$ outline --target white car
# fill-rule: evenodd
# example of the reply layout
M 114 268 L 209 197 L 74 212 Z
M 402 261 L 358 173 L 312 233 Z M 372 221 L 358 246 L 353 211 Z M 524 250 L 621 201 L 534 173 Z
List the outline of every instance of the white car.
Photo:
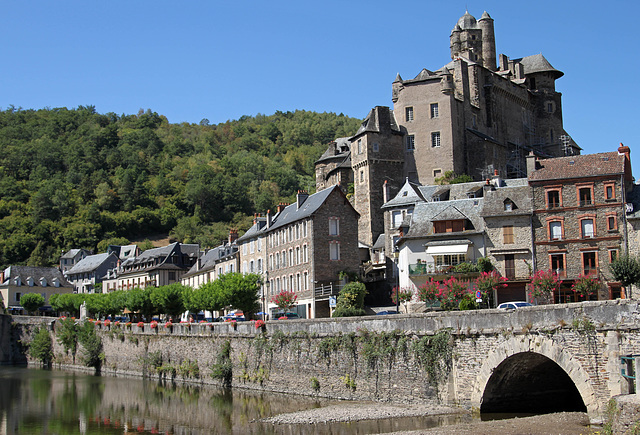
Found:
M 515 301 L 517 302 L 508 302 L 499 304 L 497 308 L 500 309 L 510 310 L 514 310 L 520 308 L 534 306 L 530 303 L 526 302 Z

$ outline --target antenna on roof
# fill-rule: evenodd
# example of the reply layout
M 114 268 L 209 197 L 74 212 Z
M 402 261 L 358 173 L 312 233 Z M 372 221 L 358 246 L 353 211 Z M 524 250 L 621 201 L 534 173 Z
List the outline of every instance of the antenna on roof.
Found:
M 568 134 L 564 134 L 560 136 L 563 146 L 563 152 L 564 156 L 569 156 L 574 154 L 574 148 L 570 146 L 571 138 Z

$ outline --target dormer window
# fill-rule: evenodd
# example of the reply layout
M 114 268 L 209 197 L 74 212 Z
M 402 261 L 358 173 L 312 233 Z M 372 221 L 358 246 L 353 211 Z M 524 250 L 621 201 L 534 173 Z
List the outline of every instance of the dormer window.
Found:
M 40 284 L 42 287 L 46 287 L 47 285 L 47 281 L 45 277 L 42 277 L 40 280 Z
M 507 198 L 504 202 L 504 211 L 512 211 L 518 208 L 515 205 L 512 200 L 508 199 Z
M 31 287 L 34 286 L 34 279 L 32 277 L 28 277 L 26 281 L 27 281 L 27 285 Z

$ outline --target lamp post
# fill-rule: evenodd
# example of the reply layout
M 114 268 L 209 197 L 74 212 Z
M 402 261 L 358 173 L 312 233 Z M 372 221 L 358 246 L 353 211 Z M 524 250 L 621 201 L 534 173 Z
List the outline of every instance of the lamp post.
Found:
M 395 272 L 396 274 L 396 312 L 399 313 L 399 265 L 398 267 L 399 261 L 399 251 L 397 247 L 394 249 L 393 256 L 394 261 L 396 268 Z
M 268 271 L 266 272 L 265 273 L 265 283 L 263 287 L 262 296 L 262 309 L 263 314 L 262 316 L 264 322 L 266 319 L 266 300 L 265 289 L 267 294 L 268 293 L 269 293 L 270 284 L 268 275 Z

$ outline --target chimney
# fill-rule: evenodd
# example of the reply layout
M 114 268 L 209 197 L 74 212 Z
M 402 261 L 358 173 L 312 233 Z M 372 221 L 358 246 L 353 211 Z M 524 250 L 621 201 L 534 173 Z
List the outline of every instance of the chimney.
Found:
M 524 66 L 520 63 L 519 62 L 515 64 L 515 78 L 518 79 L 525 79 Z
M 494 170 L 494 176 L 493 174 L 492 181 L 493 185 L 497 188 L 502 187 L 502 180 L 497 169 Z
M 385 180 L 383 186 L 383 204 L 388 202 L 389 200 L 390 193 L 389 190 L 388 180 Z
M 618 154 L 620 155 L 624 155 L 629 162 L 630 160 L 630 149 L 628 146 L 624 146 L 621 142 L 620 144 L 620 146 L 618 149 Z
M 277 213 L 281 213 L 284 209 L 287 206 L 283 203 L 279 203 L 277 207 Z
M 535 172 L 537 165 L 537 158 L 533 152 L 532 150 L 527 156 L 526 159 L 526 166 L 527 176 L 529 176 L 534 172 Z
M 508 57 L 504 54 L 500 54 L 499 57 L 499 70 L 502 71 L 507 71 L 509 68 L 508 62 Z
M 238 238 L 238 233 L 237 229 L 230 229 L 229 232 L 229 243 L 230 245 L 234 243 Z
M 253 218 L 253 223 L 254 225 L 257 224 L 258 220 L 258 214 L 254 213 Z
M 272 222 L 272 218 L 271 211 L 272 210 L 268 209 L 266 215 L 266 228 L 270 228 Z
M 298 190 L 296 200 L 297 205 L 297 209 L 299 209 L 309 196 L 307 192 L 303 190 Z

